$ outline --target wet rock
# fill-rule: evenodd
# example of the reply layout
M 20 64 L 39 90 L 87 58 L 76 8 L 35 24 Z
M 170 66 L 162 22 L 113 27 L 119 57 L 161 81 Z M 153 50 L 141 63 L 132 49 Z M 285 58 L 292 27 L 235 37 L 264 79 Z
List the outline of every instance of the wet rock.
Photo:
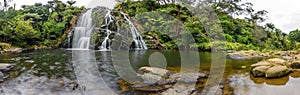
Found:
M 0 71 L 6 71 L 10 70 L 13 66 L 13 64 L 1 63 L 0 64 Z
M 286 63 L 285 65 L 286 61 L 282 59 L 278 58 L 275 58 L 271 59 L 266 60 L 272 64 L 277 65 L 282 65 L 282 66 L 286 65 Z
M 267 57 L 270 55 L 266 53 L 262 53 L 257 51 L 250 50 L 248 51 L 240 51 L 232 53 L 228 53 L 227 56 L 227 58 L 238 60 L 248 59 L 260 57 Z
M 209 89 L 212 91 L 204 91 L 200 94 L 203 95 L 223 95 L 223 89 L 222 91 L 221 86 L 214 86 Z M 200 95 L 198 94 L 191 94 L 194 95 Z
M 138 76 L 139 76 L 143 79 L 143 83 L 148 84 L 152 84 L 160 82 L 164 82 L 170 75 L 171 74 L 168 70 L 154 67 L 143 67 L 139 69 L 138 72 L 139 73 Z
M 175 80 L 176 82 L 191 83 L 196 83 L 199 78 L 203 78 L 206 77 L 206 74 L 202 73 L 174 73 L 176 74 L 172 74 L 169 79 L 170 80 Z
M 269 78 L 275 78 L 284 76 L 288 74 L 289 73 L 289 69 L 285 66 L 276 66 L 269 68 L 266 72 L 266 77 Z
M 291 68 L 296 69 L 300 69 L 300 61 L 295 61 L 291 63 L 290 66 Z
M 138 70 L 139 74 L 137 75 L 139 76 L 144 80 L 142 84 L 132 84 L 131 89 L 138 91 L 157 92 L 161 92 L 162 95 L 189 95 L 196 91 L 195 85 L 200 77 L 201 78 L 207 77 L 207 75 L 203 73 L 172 73 L 169 71 L 165 69 L 153 67 L 143 67 Z
M 252 64 L 251 67 L 253 68 L 261 66 L 272 66 L 272 64 L 268 62 L 262 61 L 263 62 L 259 62 L 255 64 Z
M 191 84 L 182 83 L 178 83 L 176 84 L 171 88 L 163 92 L 162 91 L 162 95 L 191 95 L 195 90 L 195 85 Z
M 251 59 L 252 57 L 240 54 L 233 53 L 229 53 L 228 55 L 227 53 L 227 58 L 233 59 L 236 60 Z
M 257 77 L 261 77 L 265 76 L 265 74 L 270 67 L 271 66 L 258 66 L 260 67 L 255 67 L 252 71 L 253 76 Z

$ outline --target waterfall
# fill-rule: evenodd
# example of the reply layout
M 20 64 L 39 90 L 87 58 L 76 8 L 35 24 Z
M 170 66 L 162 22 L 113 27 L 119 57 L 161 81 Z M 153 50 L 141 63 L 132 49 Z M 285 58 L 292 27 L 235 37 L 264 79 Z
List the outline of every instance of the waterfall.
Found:
M 106 37 L 105 37 L 103 42 L 102 43 L 100 47 L 101 50 L 110 50 L 111 41 L 109 37 L 110 36 L 112 32 L 109 28 L 108 26 L 113 23 L 115 19 L 114 18 L 111 14 L 111 12 L 109 9 L 107 13 L 105 16 L 105 27 L 106 25 L 105 29 L 106 33 Z
M 130 29 L 133 39 L 135 45 L 135 49 L 147 49 L 146 43 L 144 41 L 141 35 L 138 31 L 134 25 L 129 19 L 126 15 L 125 13 L 121 12 L 122 15 L 127 22 L 128 22 Z
M 80 17 L 75 28 L 75 31 L 73 37 L 73 41 L 72 48 L 79 49 L 81 49 L 88 50 L 90 45 L 90 40 L 93 29 L 93 21 L 91 15 L 92 15 L 92 11 L 91 9 L 89 10 Z
M 114 38 L 110 38 L 116 34 L 120 34 L 120 29 L 118 21 L 120 18 L 127 25 L 129 26 L 128 33 L 129 34 L 133 37 L 128 39 L 132 39 L 133 42 L 131 43 L 132 45 L 131 49 L 136 49 L 140 50 L 147 49 L 147 48 L 146 44 L 141 35 L 137 29 L 127 16 L 125 13 L 119 12 L 121 14 L 121 18 L 115 17 L 114 17 L 111 12 L 112 11 L 107 8 L 99 7 L 97 11 L 97 8 L 91 9 L 89 10 L 80 17 L 75 28 L 75 31 L 73 35 L 73 43 L 72 45 L 73 49 L 80 49 L 87 50 L 93 47 L 97 49 L 104 50 L 104 51 L 109 50 L 111 50 L 112 42 L 113 44 L 113 39 L 115 40 L 115 38 Z M 99 31 L 94 33 L 100 38 L 95 39 L 97 40 L 95 41 L 94 37 L 91 43 L 91 36 L 94 35 L 93 32 L 94 29 Z M 123 39 L 119 40 L 122 42 L 126 42 L 123 40 L 127 40 L 128 37 L 125 38 L 122 36 Z M 118 28 L 116 29 L 112 29 L 111 26 L 115 26 Z M 103 23 L 101 20 L 98 19 L 103 19 Z M 100 45 L 99 43 L 100 40 Z

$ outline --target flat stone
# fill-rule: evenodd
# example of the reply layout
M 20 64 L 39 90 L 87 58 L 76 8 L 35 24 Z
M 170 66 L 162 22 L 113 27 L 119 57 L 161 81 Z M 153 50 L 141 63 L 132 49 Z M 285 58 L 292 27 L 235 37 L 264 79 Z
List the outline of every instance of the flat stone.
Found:
M 174 80 L 178 82 L 189 83 L 193 83 L 198 82 L 196 81 L 200 78 L 202 78 L 206 77 L 206 74 L 202 73 L 177 73 L 170 75 L 170 76 L 168 80 Z

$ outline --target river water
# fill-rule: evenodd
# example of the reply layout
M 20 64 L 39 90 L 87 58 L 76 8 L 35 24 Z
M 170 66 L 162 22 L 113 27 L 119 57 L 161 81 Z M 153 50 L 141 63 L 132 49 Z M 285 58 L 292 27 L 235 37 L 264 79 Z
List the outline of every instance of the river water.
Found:
M 58 49 L 56 50 L 44 50 L 26 51 L 19 53 L 9 53 L 0 55 L 0 64 L 6 63 L 16 65 L 9 71 L 3 71 L 5 77 L 4 82 L 0 83 L 0 94 L 3 95 L 84 95 L 91 95 L 97 93 L 103 93 L 103 95 L 110 95 L 123 93 L 122 92 L 117 82 L 120 77 L 126 79 L 135 78 L 136 72 L 141 66 L 154 66 L 168 69 L 172 71 L 179 71 L 183 63 L 179 51 L 167 50 L 145 50 L 123 51 L 106 51 L 70 50 Z M 233 95 L 297 95 L 297 90 L 300 86 L 300 81 L 298 78 L 300 74 L 294 73 L 282 78 L 276 79 L 255 78 L 249 74 L 250 68 L 249 70 L 250 65 L 263 59 L 256 59 L 238 60 L 226 59 L 226 67 L 224 72 L 219 72 L 224 74 L 223 78 L 227 81 L 225 85 L 229 85 L 231 87 L 224 90 L 231 89 Z M 191 53 L 198 54 L 200 59 L 199 66 L 200 72 L 210 72 L 211 60 L 213 58 L 212 53 L 207 52 L 187 51 Z

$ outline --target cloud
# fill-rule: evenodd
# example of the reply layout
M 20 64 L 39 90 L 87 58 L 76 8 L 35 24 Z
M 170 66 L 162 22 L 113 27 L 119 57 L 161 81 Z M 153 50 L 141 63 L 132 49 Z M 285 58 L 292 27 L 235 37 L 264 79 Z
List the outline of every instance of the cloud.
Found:
M 295 29 L 300 28 L 300 19 L 298 19 L 298 17 L 300 14 L 300 6 L 298 5 L 300 2 L 299 0 L 261 0 L 248 0 L 248 1 L 253 3 L 254 6 L 252 7 L 256 10 L 266 10 L 270 13 L 268 15 L 269 19 L 266 21 L 275 24 L 275 26 L 282 30 L 282 31 L 287 33 Z

